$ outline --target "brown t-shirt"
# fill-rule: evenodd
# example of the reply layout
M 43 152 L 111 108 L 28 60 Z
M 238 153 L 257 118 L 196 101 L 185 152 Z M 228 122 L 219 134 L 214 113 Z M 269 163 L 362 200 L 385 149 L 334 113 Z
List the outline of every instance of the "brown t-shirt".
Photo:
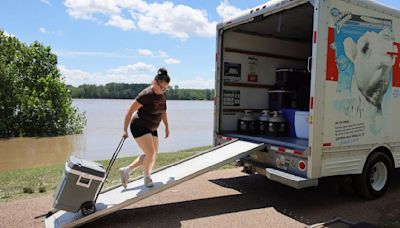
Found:
M 136 99 L 142 106 L 135 114 L 132 120 L 132 122 L 136 125 L 147 128 L 153 131 L 157 130 L 162 118 L 162 114 L 166 109 L 166 94 L 161 94 L 159 95 L 154 93 L 151 87 L 147 87 L 147 88 L 141 91 L 136 98 Z

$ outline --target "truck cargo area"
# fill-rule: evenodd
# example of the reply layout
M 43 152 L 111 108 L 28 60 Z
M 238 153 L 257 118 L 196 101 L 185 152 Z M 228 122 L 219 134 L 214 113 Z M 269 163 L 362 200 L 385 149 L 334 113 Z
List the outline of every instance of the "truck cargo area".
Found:
M 219 47 L 221 55 L 221 66 L 219 87 L 220 91 L 219 120 L 216 134 L 227 137 L 231 137 L 304 151 L 308 146 L 308 139 L 300 139 L 293 133 L 294 123 L 288 123 L 288 129 L 285 134 L 278 137 L 273 135 L 264 134 L 258 131 L 248 134 L 239 131 L 238 120 L 243 117 L 245 110 L 250 110 L 254 119 L 258 118 L 263 110 L 274 111 L 281 111 L 286 109 L 302 111 L 308 111 L 310 99 L 310 83 L 311 75 L 308 70 L 312 53 L 313 31 L 313 17 L 314 7 L 309 3 L 302 4 L 270 15 L 265 14 L 257 16 L 248 22 L 232 26 L 223 32 Z M 278 81 L 276 77 L 284 77 L 291 82 L 285 85 Z M 301 75 L 302 79 L 296 76 Z

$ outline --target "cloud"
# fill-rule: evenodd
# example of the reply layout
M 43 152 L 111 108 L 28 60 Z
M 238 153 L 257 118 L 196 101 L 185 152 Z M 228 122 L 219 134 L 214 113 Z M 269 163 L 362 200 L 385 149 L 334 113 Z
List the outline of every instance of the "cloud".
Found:
M 164 62 L 168 64 L 179 64 L 182 62 L 180 60 L 172 58 L 167 58 L 169 59 L 165 59 Z
M 125 31 L 130 30 L 135 28 L 135 25 L 133 21 L 128 19 L 125 19 L 118 15 L 114 15 L 110 17 L 112 18 L 104 25 L 120 28 Z
M 67 0 L 63 3 L 67 7 L 67 11 L 70 16 L 76 19 L 81 19 L 98 20 L 95 18 L 95 14 L 104 14 L 110 16 L 115 15 L 120 13 L 120 8 L 117 6 L 116 1 L 108 1 L 76 0 Z
M 216 9 L 219 16 L 225 20 L 231 18 L 236 15 L 239 14 L 245 10 L 236 7 L 232 5 L 227 1 L 229 0 L 223 0 Z
M 163 51 L 159 51 L 158 54 L 159 52 L 159 57 L 162 58 L 168 58 L 169 57 L 167 53 Z
M 119 67 L 110 69 L 104 72 L 89 72 L 78 69 L 70 69 L 64 66 L 60 66 L 58 67 L 62 75 L 65 79 L 66 84 L 77 86 L 84 84 L 91 84 L 102 85 L 113 82 L 124 83 L 150 83 L 154 77 L 154 73 L 155 69 L 154 66 L 140 62 L 138 63 Z
M 39 30 L 41 33 L 46 34 L 58 35 L 62 35 L 62 32 L 60 31 L 50 31 L 43 27 L 40 27 Z
M 149 72 L 147 73 L 153 72 L 155 71 L 155 67 L 153 65 L 144 63 L 142 62 L 137 62 L 139 63 L 123 66 L 121 66 L 110 70 L 110 72 L 120 74 L 126 74 L 138 72 Z
M 169 1 L 149 3 L 143 0 L 125 0 L 105 1 L 83 0 L 65 0 L 64 4 L 67 8 L 68 15 L 76 19 L 83 19 L 99 21 L 100 16 L 110 18 L 106 25 L 110 25 L 118 27 L 125 30 L 133 29 L 135 25 L 141 30 L 153 34 L 165 34 L 171 37 L 186 40 L 192 35 L 208 37 L 215 36 L 215 27 L 217 22 L 209 20 L 206 11 L 189 7 L 185 5 L 176 5 Z M 130 14 L 131 18 L 127 19 L 120 15 Z
M 186 80 L 180 80 L 176 81 L 172 80 L 172 85 L 178 85 L 180 89 L 181 88 L 201 89 L 210 89 L 214 88 L 214 80 L 206 79 L 202 77 L 199 76 L 194 79 Z
M 179 64 L 180 62 L 181 61 L 170 57 L 165 51 L 158 51 L 158 54 L 154 54 L 153 51 L 152 51 L 148 49 L 138 49 L 137 53 L 141 56 L 145 56 L 150 57 L 166 59 L 163 61 L 166 62 L 168 64 Z
M 150 50 L 146 49 L 139 49 L 138 52 L 139 55 L 144 56 L 153 56 L 153 54 Z
M 40 0 L 40 2 L 45 3 L 43 4 L 51 5 L 49 0 Z
M 40 30 L 39 31 L 43 33 L 46 33 L 46 29 L 42 27 L 38 29 Z
M 64 66 L 60 66 L 58 67 L 62 75 L 65 79 L 65 83 L 69 85 L 78 86 L 84 84 L 89 84 L 104 85 L 108 83 L 114 82 L 121 83 L 150 83 L 154 78 L 155 70 L 154 66 L 140 62 L 129 65 L 116 67 L 103 72 L 89 72 L 78 69 L 71 69 Z M 206 79 L 200 76 L 193 79 L 185 80 L 172 80 L 171 86 L 177 85 L 181 88 L 204 89 L 209 89 L 214 88 L 214 80 Z

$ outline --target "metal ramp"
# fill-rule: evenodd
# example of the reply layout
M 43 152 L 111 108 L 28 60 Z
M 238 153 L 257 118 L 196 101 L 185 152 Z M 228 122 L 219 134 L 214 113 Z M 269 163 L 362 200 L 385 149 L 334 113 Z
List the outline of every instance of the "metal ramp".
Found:
M 182 161 L 173 164 L 156 171 L 151 175 L 155 186 L 151 188 L 146 188 L 143 184 L 143 178 L 135 180 L 129 183 L 126 190 L 121 186 L 117 186 L 101 193 L 98 198 L 96 204 L 96 213 L 83 217 L 80 212 L 73 213 L 62 211 L 58 211 L 51 216 L 45 219 L 45 224 L 46 228 L 73 227 L 93 221 L 148 197 L 172 187 L 178 184 L 210 171 L 227 163 L 234 161 L 262 148 L 264 144 L 255 143 L 239 140 L 234 140 L 191 157 Z

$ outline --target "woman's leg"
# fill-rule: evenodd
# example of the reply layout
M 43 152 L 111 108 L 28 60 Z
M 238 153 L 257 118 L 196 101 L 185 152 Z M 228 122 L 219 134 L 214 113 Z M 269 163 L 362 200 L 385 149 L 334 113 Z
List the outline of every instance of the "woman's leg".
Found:
M 159 145 L 158 137 L 153 135 L 152 140 L 153 138 L 153 143 L 155 150 L 155 155 L 159 154 L 158 153 L 158 143 Z
M 144 154 L 139 156 L 129 165 L 128 166 L 128 167 L 131 173 L 132 170 L 133 171 L 139 167 L 143 165 L 143 161 L 145 156 Z
M 153 141 L 153 136 L 149 133 L 137 138 L 135 138 L 136 142 L 145 155 L 143 161 L 144 176 L 149 176 L 151 173 L 152 168 L 154 164 L 155 158 L 155 149 Z

